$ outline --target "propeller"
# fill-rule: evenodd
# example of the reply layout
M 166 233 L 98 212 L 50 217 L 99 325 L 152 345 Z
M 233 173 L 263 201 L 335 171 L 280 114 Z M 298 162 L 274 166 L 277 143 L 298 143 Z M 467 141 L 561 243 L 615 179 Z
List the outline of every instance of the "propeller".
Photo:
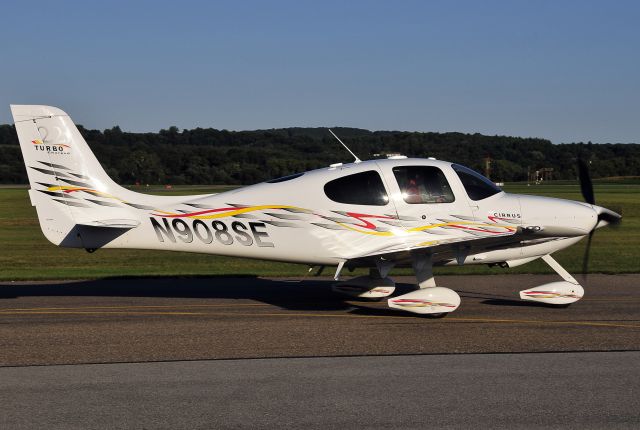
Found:
M 581 191 L 583 197 L 586 202 L 593 205 L 595 204 L 595 199 L 593 187 L 587 163 L 580 157 L 578 160 L 578 172 Z
M 590 251 L 592 240 L 595 231 L 595 227 L 589 234 L 588 237 L 585 252 L 583 258 L 582 270 L 583 278 L 586 284 L 586 280 L 588 271 L 588 267 L 589 261 Z
M 595 205 L 595 197 L 592 183 L 587 163 L 582 158 L 578 158 L 578 174 L 581 192 L 585 202 L 590 204 Z M 585 251 L 583 258 L 582 271 L 583 277 L 586 284 L 586 276 L 587 276 L 590 251 L 593 235 L 595 231 L 595 226 L 589 233 Z
M 604 221 L 613 226 L 618 225 L 621 221 L 621 217 L 619 214 L 604 208 L 597 208 L 598 212 L 598 221 L 591 231 L 589 233 L 586 246 L 582 267 L 583 278 L 586 280 L 588 269 L 590 250 L 594 233 L 600 221 Z M 592 182 L 588 166 L 584 159 L 580 158 L 578 160 L 578 176 L 582 195 L 586 203 L 593 205 L 595 205 L 595 196 Z

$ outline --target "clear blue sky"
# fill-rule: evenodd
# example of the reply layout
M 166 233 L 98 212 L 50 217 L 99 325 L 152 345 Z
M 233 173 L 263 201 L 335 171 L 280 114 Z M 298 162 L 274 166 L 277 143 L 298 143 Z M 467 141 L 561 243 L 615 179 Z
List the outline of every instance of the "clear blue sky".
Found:
M 0 123 L 10 123 L 9 103 L 50 104 L 64 108 L 77 122 L 100 130 L 117 124 L 127 131 L 153 131 L 175 125 L 181 128 L 210 127 L 238 130 L 295 126 L 349 126 L 376 130 L 455 131 L 542 137 L 553 141 L 640 142 L 640 1 L 351 1 L 100 1 L 55 1 L 5 1 L 0 9 Z

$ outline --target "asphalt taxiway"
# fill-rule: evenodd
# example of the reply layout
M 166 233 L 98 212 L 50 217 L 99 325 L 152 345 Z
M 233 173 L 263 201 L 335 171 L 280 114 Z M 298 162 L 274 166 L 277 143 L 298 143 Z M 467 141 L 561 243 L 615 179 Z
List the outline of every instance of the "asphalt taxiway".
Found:
M 0 398 L 3 412 L 0 416 L 0 427 L 10 429 L 52 428 L 69 429 L 138 428 L 156 429 L 285 428 L 325 429 L 330 428 L 431 428 L 472 429 L 567 428 L 586 429 L 637 428 L 640 423 L 640 375 L 637 370 L 640 352 L 611 353 L 485 354 L 232 360 L 0 368 Z
M 462 298 L 461 308 L 443 319 L 429 319 L 388 309 L 385 302 L 367 302 L 348 300 L 331 293 L 329 279 L 315 279 L 303 281 L 251 277 L 110 279 L 72 282 L 0 283 L 0 365 L 5 366 L 241 358 L 458 353 L 581 351 L 619 351 L 640 350 L 640 275 L 590 275 L 585 298 L 563 310 L 519 300 L 518 290 L 555 280 L 554 276 L 519 275 L 439 277 L 438 284 L 457 290 Z M 410 289 L 410 278 L 397 278 L 399 291 Z
M 249 277 L 108 279 L 87 281 L 0 283 L 0 428 L 273 428 L 290 427 L 455 428 L 529 428 L 533 427 L 594 428 L 636 428 L 640 427 L 640 275 L 589 275 L 584 299 L 564 309 L 520 301 L 517 291 L 555 280 L 555 276 L 520 275 L 439 277 L 438 284 L 457 290 L 463 299 L 460 308 L 444 319 L 429 319 L 388 309 L 385 302 L 349 301 L 331 292 L 329 279 L 296 280 Z M 411 278 L 397 278 L 399 293 L 411 289 Z

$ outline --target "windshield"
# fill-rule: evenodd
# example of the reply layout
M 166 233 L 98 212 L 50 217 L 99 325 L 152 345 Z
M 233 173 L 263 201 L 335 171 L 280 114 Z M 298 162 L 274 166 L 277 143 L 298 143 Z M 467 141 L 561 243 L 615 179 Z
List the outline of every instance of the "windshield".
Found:
M 502 191 L 502 190 L 486 177 L 470 169 L 460 165 L 452 164 L 452 167 L 457 174 L 461 181 L 470 199 L 474 201 L 482 200 L 498 193 Z

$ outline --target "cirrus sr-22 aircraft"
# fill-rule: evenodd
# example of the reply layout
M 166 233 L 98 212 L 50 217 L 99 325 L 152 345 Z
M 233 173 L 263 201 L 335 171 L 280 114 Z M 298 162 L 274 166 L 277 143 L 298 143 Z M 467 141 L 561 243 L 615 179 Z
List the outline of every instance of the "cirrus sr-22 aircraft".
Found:
M 505 193 L 487 178 L 464 166 L 445 161 L 394 156 L 389 158 L 335 165 L 212 195 L 178 196 L 151 196 L 122 188 L 110 179 L 68 115 L 56 107 L 12 104 L 11 108 L 30 183 L 29 198 L 36 209 L 43 234 L 55 245 L 93 251 L 100 248 L 128 248 L 192 252 L 337 267 L 336 282 L 343 268 L 370 267 L 370 274 L 334 284 L 335 291 L 362 298 L 381 298 L 393 295 L 396 285 L 387 275 L 393 267 L 412 267 L 418 282 L 414 291 L 387 299 L 390 308 L 437 317 L 444 316 L 460 307 L 460 296 L 453 290 L 436 285 L 432 266 L 482 264 L 516 267 L 541 257 L 563 280 L 520 291 L 521 299 L 565 306 L 582 298 L 584 291 L 580 283 L 557 263 L 550 254 L 574 244 L 604 225 L 618 223 L 621 215 L 594 204 L 592 185 L 584 169 L 580 169 L 586 203 L 543 197 Z

